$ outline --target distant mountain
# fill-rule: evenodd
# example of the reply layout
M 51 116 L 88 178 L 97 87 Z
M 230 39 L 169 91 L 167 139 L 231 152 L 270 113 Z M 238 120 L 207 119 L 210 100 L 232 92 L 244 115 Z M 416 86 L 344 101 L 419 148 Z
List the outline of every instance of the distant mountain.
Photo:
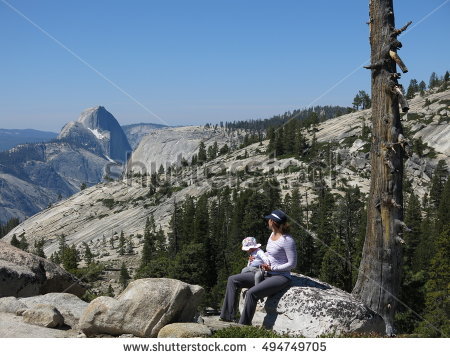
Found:
M 100 144 L 105 156 L 114 160 L 125 162 L 128 154 L 132 151 L 131 147 L 125 134 L 115 117 L 102 106 L 89 108 L 82 113 L 76 122 L 71 122 L 64 126 L 57 139 L 67 140 L 73 143 L 91 147 Z
M 19 144 L 34 143 L 45 142 L 53 139 L 57 137 L 58 133 L 42 131 L 31 129 L 0 129 L 0 151 L 8 150 Z
M 133 150 L 137 148 L 142 138 L 148 134 L 152 133 L 156 130 L 166 128 L 170 126 L 158 124 L 150 123 L 140 123 L 127 125 L 122 126 L 122 128 Z
M 120 162 L 124 162 L 127 155 L 132 150 L 122 129 L 115 118 L 103 107 L 95 107 L 84 111 L 76 122 L 71 122 L 66 125 L 56 139 L 43 143 L 22 144 L 6 151 L 0 152 L 0 222 L 4 222 L 13 217 L 17 217 L 22 220 L 46 208 L 60 199 L 68 197 L 79 191 L 83 183 L 89 186 L 97 184 L 106 176 L 112 177 L 114 172 L 121 173 Z

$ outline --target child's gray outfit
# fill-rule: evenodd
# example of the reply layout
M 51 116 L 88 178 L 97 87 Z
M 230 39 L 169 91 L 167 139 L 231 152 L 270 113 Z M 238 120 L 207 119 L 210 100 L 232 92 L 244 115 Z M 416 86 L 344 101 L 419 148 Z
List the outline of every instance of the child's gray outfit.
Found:
M 255 285 L 259 284 L 264 278 L 264 271 L 259 267 L 263 264 L 270 264 L 269 260 L 263 250 L 258 248 L 259 249 L 253 252 L 249 255 L 254 257 L 254 260 L 250 262 L 250 260 L 246 267 L 242 269 L 241 273 L 245 273 L 250 272 L 254 273 L 254 275 Z

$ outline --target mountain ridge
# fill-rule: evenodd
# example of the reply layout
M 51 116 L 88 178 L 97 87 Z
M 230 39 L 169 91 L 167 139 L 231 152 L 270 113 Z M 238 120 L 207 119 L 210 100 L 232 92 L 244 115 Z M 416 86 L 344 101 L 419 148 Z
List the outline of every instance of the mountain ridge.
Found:
M 197 197 L 209 191 L 228 185 L 232 188 L 257 188 L 261 179 L 268 178 L 277 179 L 282 185 L 283 196 L 295 187 L 299 189 L 301 195 L 309 194 L 310 201 L 314 199 L 314 183 L 307 178 L 312 175 L 314 181 L 315 161 L 306 161 L 302 158 L 291 157 L 274 159 L 268 158 L 266 151 L 269 141 L 265 140 L 220 156 L 200 166 L 180 167 L 175 174 L 160 174 L 161 186 L 156 194 L 148 194 L 151 184 L 150 177 L 130 172 L 128 176 L 119 181 L 99 184 L 58 203 L 54 207 L 37 214 L 14 229 L 2 240 L 10 240 L 12 235 L 24 232 L 36 239 L 45 238 L 49 241 L 45 248 L 48 256 L 57 249 L 57 239 L 62 233 L 66 236 L 68 244 L 81 245 L 83 241 L 92 243 L 92 248 L 107 260 L 117 255 L 102 245 L 102 240 L 115 232 L 123 231 L 132 236 L 142 235 L 146 218 L 153 215 L 163 230 L 169 232 L 169 223 L 173 210 L 174 202 L 181 202 L 188 196 Z M 311 142 L 315 136 L 322 149 L 332 133 L 335 139 L 333 153 L 341 158 L 341 163 L 335 162 L 330 173 L 322 178 L 334 193 L 340 194 L 339 186 L 358 186 L 363 193 L 368 193 L 370 176 L 370 162 L 367 148 L 368 140 L 360 136 L 365 126 L 369 126 L 370 110 L 356 112 L 332 119 L 305 130 L 305 135 Z M 442 132 L 442 128 L 448 128 L 448 118 L 450 98 L 450 90 L 442 94 L 431 94 L 427 97 L 432 103 L 424 107 L 425 99 L 417 97 L 411 101 L 412 111 L 409 116 L 404 118 L 404 127 L 411 133 L 425 139 L 434 137 L 429 132 L 423 131 L 427 126 L 434 128 L 432 132 Z M 433 147 L 426 147 L 422 156 L 413 153 L 405 163 L 405 172 L 412 180 L 411 185 L 420 197 L 425 194 L 438 160 L 443 159 L 450 164 L 449 152 L 436 152 Z M 142 243 L 135 242 L 139 252 Z M 163 190 L 171 195 L 157 194 Z M 321 149 L 318 159 L 325 153 Z M 141 160 L 148 164 L 152 160 Z M 443 99 L 435 100 L 440 95 Z M 165 181 L 170 184 L 165 188 Z

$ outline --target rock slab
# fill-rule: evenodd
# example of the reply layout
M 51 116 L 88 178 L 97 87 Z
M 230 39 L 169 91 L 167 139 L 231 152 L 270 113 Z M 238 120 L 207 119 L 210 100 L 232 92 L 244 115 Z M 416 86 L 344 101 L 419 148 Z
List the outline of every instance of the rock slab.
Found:
M 116 336 L 124 334 L 132 334 L 138 337 L 157 337 L 158 333 L 165 325 L 176 322 L 186 322 L 193 321 L 199 303 L 205 291 L 200 286 L 190 285 L 179 280 L 163 278 L 146 278 L 131 282 L 128 286 L 116 299 L 109 297 L 99 297 L 92 301 L 83 313 L 79 323 L 80 329 L 88 336 L 93 336 L 101 334 L 108 334 Z
M 79 296 L 83 295 L 86 290 L 84 286 L 73 276 L 57 265 L 47 260 L 35 255 L 26 252 L 4 242 L 0 242 L 0 297 L 6 297 L 10 296 L 19 297 L 27 297 L 34 296 L 51 292 L 65 292 L 74 294 Z
M 258 303 L 252 325 L 261 325 L 278 333 L 293 336 L 316 337 L 323 335 L 338 335 L 351 332 L 364 333 L 378 333 L 383 335 L 385 331 L 385 325 L 382 318 L 349 293 L 315 279 L 297 274 L 292 274 L 293 279 L 290 287 Z M 240 302 L 241 311 L 244 301 L 241 293 Z
M 79 336 L 77 330 L 64 330 L 48 328 L 27 323 L 23 321 L 22 317 L 9 313 L 0 312 L 0 338 L 75 338 Z
M 31 308 L 37 305 L 42 304 L 48 304 L 54 306 L 60 313 L 64 318 L 64 323 L 72 328 L 77 328 L 79 321 L 84 310 L 88 307 L 88 303 L 82 300 L 76 296 L 72 294 L 66 293 L 48 293 L 48 294 L 19 299 L 20 303 L 21 303 Z M 0 302 L 1 305 L 1 299 Z
M 212 335 L 212 331 L 205 325 L 196 323 L 175 323 L 164 326 L 158 333 L 158 338 L 190 338 L 207 337 Z
M 3 297 L 5 298 L 0 298 L 0 312 L 7 313 L 11 313 L 17 315 L 22 315 L 24 311 L 28 310 L 28 306 L 15 297 Z
M 23 314 L 23 319 L 25 323 L 27 323 L 42 326 L 48 328 L 54 328 L 58 327 L 63 326 L 64 322 L 64 318 L 60 313 L 54 306 L 46 304 L 39 304 L 27 310 Z

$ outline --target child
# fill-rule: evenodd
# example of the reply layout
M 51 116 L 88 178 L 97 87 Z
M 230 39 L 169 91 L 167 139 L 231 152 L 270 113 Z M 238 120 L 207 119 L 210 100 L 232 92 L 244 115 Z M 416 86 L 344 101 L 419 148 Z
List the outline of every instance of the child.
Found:
M 259 284 L 263 280 L 264 276 L 264 271 L 259 267 L 263 264 L 270 264 L 269 260 L 262 249 L 260 249 L 261 244 L 258 244 L 254 237 L 246 237 L 242 242 L 242 250 L 247 252 L 249 255 L 249 261 L 247 266 L 243 269 L 242 269 L 241 273 L 249 272 L 253 272 L 255 275 L 255 285 Z M 251 261 L 250 257 L 254 257 Z

